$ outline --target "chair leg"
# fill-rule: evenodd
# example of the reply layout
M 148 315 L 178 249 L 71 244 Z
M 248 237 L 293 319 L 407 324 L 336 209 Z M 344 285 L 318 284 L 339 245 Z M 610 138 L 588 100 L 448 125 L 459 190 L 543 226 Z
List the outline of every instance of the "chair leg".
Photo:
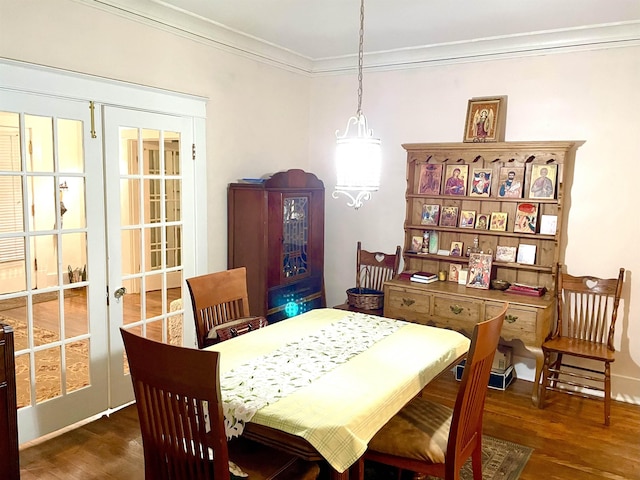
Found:
M 605 362 L 604 379 L 604 422 L 606 426 L 610 426 L 610 418 L 611 396 L 610 368 L 609 362 Z
M 542 409 L 544 406 L 546 396 L 546 392 L 549 380 L 550 352 L 544 352 L 544 359 L 541 385 L 539 387 L 540 390 L 539 395 L 538 404 L 538 408 Z
M 482 469 L 482 444 L 481 439 L 478 444 L 472 453 L 472 464 L 473 480 L 483 480 Z
M 558 371 L 552 373 L 550 377 L 551 381 L 550 383 L 551 387 L 555 388 L 557 385 L 556 379 L 557 380 L 559 376 L 559 372 L 558 372 L 561 368 L 562 364 L 563 354 L 562 353 L 558 353 L 556 357 L 556 359 L 550 367 Z

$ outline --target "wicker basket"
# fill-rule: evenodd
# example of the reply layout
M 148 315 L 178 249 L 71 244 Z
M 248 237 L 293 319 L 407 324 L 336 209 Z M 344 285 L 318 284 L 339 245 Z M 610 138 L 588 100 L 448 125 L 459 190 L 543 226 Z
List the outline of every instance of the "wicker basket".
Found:
M 365 310 L 374 310 L 383 308 L 384 293 L 382 291 L 364 288 L 351 288 L 346 291 L 348 299 L 348 304 L 353 307 Z

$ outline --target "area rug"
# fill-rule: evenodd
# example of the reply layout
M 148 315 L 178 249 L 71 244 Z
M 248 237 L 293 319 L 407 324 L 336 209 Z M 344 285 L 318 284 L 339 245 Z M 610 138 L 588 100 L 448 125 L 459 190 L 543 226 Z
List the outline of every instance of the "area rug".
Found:
M 531 455 L 534 449 L 511 442 L 484 435 L 483 440 L 483 480 L 517 480 Z M 397 469 L 373 462 L 365 462 L 365 480 L 397 480 Z M 461 470 L 461 480 L 473 480 L 473 476 L 470 458 Z M 402 475 L 402 480 L 413 480 L 413 473 L 405 471 Z M 429 480 L 433 480 L 433 477 L 425 477 Z

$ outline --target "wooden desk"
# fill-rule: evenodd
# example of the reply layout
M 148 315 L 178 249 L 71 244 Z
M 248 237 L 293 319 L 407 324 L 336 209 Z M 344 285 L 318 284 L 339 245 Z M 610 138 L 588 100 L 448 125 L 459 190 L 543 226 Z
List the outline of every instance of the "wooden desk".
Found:
M 283 398 L 258 409 L 245 430 L 246 435 L 273 446 L 287 450 L 309 460 L 325 459 L 332 468 L 332 479 L 348 479 L 348 469 L 366 450 L 368 442 L 379 429 L 430 381 L 465 355 L 469 347 L 469 339 L 455 331 L 384 319 L 392 324 L 395 330 L 362 352 L 354 356 Z M 379 317 L 368 317 L 361 314 L 333 309 L 318 309 L 207 348 L 221 352 L 220 374 L 222 379 L 226 373 L 237 382 L 236 372 L 249 362 L 259 363 L 274 352 L 282 352 L 285 346 L 302 339 L 326 335 L 329 330 L 349 322 L 366 326 L 365 321 L 373 322 Z M 220 380 L 223 400 L 225 396 L 224 382 Z

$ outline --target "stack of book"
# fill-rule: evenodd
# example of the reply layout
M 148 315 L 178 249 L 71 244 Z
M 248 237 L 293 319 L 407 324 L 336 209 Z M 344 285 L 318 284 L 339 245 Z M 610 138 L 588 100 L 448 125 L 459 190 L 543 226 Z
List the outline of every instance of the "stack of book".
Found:
M 435 273 L 419 271 L 412 274 L 410 280 L 414 282 L 425 283 L 430 283 L 438 281 L 438 275 Z
M 507 293 L 513 293 L 523 295 L 540 297 L 546 293 L 546 288 L 542 286 L 536 286 L 528 285 L 520 283 L 513 283 L 504 291 Z

